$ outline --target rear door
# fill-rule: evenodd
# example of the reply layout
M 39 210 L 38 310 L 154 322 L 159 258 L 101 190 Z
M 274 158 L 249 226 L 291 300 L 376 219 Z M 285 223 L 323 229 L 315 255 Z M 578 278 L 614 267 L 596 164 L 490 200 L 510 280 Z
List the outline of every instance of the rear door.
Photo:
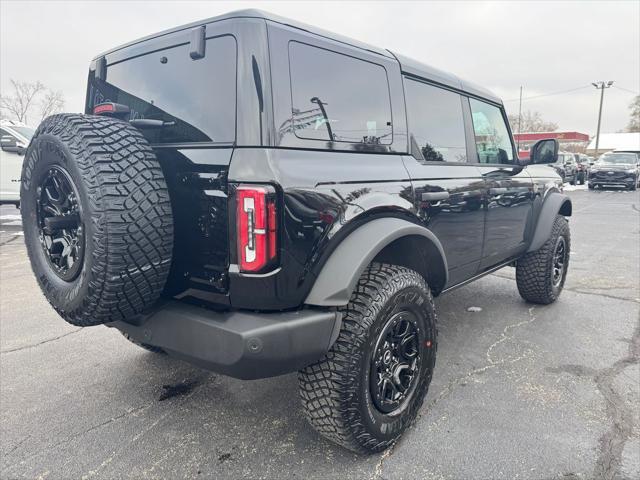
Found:
M 530 175 L 517 161 L 517 156 L 503 109 L 496 105 L 470 97 L 469 104 L 475 142 L 475 161 L 487 187 L 486 214 L 486 222 L 482 260 L 480 267 L 482 271 L 515 256 L 524 250 L 529 226 L 531 222 L 533 195 L 533 184 Z
M 411 155 L 403 158 L 412 180 L 416 209 L 422 221 L 439 239 L 445 252 L 449 270 L 449 287 L 469 278 L 477 272 L 481 259 L 485 220 L 483 204 L 485 182 L 477 166 L 468 162 L 469 152 L 467 146 L 463 109 L 465 99 L 457 92 L 411 77 L 404 77 L 408 124 L 410 135 Z

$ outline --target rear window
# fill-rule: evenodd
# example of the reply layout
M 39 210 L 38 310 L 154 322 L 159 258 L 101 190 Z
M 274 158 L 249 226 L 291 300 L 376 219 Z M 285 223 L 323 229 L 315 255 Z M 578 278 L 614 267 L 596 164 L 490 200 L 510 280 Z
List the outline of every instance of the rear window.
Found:
M 143 130 L 145 137 L 152 143 L 235 142 L 236 129 L 236 41 L 231 35 L 207 39 L 205 58 L 194 60 L 189 56 L 189 44 L 182 45 L 150 53 L 107 66 L 106 82 L 99 79 L 95 79 L 91 93 L 92 106 L 109 101 L 127 105 L 131 110 L 131 119 L 155 119 L 175 123 L 170 126 Z
M 291 81 L 292 87 L 292 115 L 290 125 L 283 127 L 292 129 L 299 138 L 325 141 L 376 144 L 392 144 L 392 121 L 390 97 L 386 70 L 380 65 L 331 51 L 291 41 L 289 48 Z

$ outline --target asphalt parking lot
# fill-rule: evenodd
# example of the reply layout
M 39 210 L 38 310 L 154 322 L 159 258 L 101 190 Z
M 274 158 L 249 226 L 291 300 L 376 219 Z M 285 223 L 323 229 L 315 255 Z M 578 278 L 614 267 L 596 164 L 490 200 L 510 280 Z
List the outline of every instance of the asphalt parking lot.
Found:
M 321 439 L 305 422 L 298 400 L 296 375 L 244 382 L 194 368 L 177 360 L 144 351 L 124 340 L 118 332 L 104 327 L 76 328 L 64 323 L 47 304 L 29 270 L 17 208 L 0 207 L 0 477 L 5 478 L 368 478 L 496 478 L 515 479 L 640 478 L 640 196 L 637 192 L 591 191 L 578 187 L 568 192 L 573 201 L 571 265 L 564 293 L 556 304 L 543 307 L 526 304 L 518 295 L 511 269 L 505 269 L 437 299 L 440 337 L 435 377 L 417 422 L 394 447 L 379 455 L 357 456 Z

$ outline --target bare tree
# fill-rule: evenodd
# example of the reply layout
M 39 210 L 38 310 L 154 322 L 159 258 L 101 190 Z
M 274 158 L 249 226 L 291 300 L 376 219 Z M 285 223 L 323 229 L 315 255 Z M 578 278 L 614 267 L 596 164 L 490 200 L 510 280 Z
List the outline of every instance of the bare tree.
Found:
M 40 103 L 41 110 L 40 111 L 41 116 L 40 121 L 52 114 L 60 112 L 64 107 L 65 102 L 63 93 L 60 91 L 47 90 L 44 95 Z
M 628 124 L 626 128 L 626 132 L 640 132 L 640 94 L 634 98 L 634 99 L 629 106 L 630 111 L 631 109 L 631 116 Z
M 8 118 L 25 123 L 29 123 L 29 116 L 34 108 L 39 107 L 40 114 L 41 119 L 64 108 L 64 98 L 62 92 L 59 91 L 55 92 L 45 87 L 40 81 L 32 82 L 28 82 L 16 81 L 12 79 L 13 95 L 0 95 L 0 112 L 3 118 Z
M 552 132 L 558 130 L 558 124 L 552 122 L 544 121 L 540 113 L 536 111 L 524 111 L 520 120 L 520 128 L 518 131 L 518 124 L 519 120 L 518 115 L 510 114 L 508 117 L 509 122 L 514 133 L 523 132 Z

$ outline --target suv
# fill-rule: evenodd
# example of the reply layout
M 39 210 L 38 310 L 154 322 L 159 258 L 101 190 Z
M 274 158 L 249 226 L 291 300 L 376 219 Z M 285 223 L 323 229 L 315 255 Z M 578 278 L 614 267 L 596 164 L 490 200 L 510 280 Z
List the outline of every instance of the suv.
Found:
M 24 233 L 32 268 L 46 297 L 65 320 L 79 326 L 106 324 L 140 345 L 240 379 L 254 379 L 298 371 L 301 400 L 308 420 L 322 435 L 356 452 L 378 451 L 391 445 L 416 417 L 432 377 L 438 345 L 434 297 L 505 266 L 515 266 L 518 291 L 528 302 L 552 304 L 561 293 L 569 264 L 571 201 L 562 193 L 560 177 L 548 166 L 557 160 L 558 142 L 546 139 L 534 145 L 528 164 L 519 164 L 502 101 L 489 92 L 459 78 L 390 52 L 251 9 L 187 25 L 116 48 L 97 57 L 90 66 L 85 114 L 58 114 L 43 121 L 27 151 L 22 186 Z
M 598 187 L 610 186 L 625 187 L 631 190 L 636 190 L 640 183 L 640 154 L 630 151 L 626 152 L 622 151 L 614 151 L 603 154 L 591 168 L 589 173 L 588 184 L 588 189 L 594 189 Z
M 561 176 L 563 183 L 568 182 L 572 185 L 576 184 L 578 173 L 576 161 L 573 154 L 568 152 L 560 152 L 558 155 L 557 161 L 551 165 L 557 172 Z
M 20 178 L 23 160 L 26 149 L 35 131 L 34 129 L 20 122 L 5 120 L 0 120 L 0 204 L 13 204 L 19 207 L 20 193 Z
M 577 172 L 577 183 L 581 185 L 585 184 L 588 178 L 589 168 L 590 168 L 589 159 L 586 155 L 582 154 L 573 154 L 576 162 Z

